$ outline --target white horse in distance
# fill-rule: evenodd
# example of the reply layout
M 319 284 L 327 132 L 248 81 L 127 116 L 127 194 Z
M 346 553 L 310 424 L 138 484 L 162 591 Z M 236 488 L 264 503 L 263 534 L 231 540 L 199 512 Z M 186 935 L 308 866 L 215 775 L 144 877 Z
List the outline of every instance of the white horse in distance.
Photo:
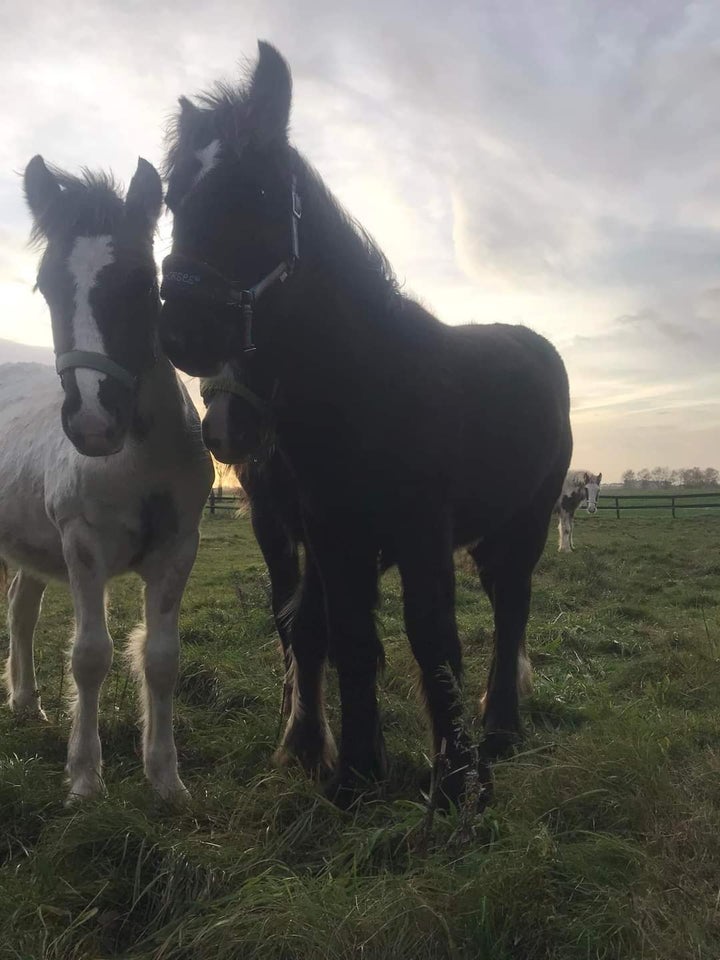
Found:
M 581 470 L 570 470 L 566 476 L 561 493 L 556 505 L 555 510 L 559 515 L 558 529 L 559 533 L 559 552 L 569 552 L 574 550 L 573 535 L 573 526 L 575 511 L 586 501 L 588 513 L 593 514 L 597 511 L 597 500 L 603 473 L 594 474 Z

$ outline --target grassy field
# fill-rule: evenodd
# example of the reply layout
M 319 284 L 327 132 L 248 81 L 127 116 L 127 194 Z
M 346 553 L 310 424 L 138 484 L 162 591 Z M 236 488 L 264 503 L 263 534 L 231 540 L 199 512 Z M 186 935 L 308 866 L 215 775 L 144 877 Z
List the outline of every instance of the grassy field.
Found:
M 69 598 L 59 586 L 49 588 L 37 639 L 40 682 L 50 723 L 18 725 L 5 710 L 0 720 L 0 958 L 244 960 L 381 960 L 541 960 L 718 959 L 720 952 L 720 517 L 578 517 L 574 555 L 558 555 L 554 530 L 537 574 L 528 645 L 536 668 L 536 690 L 524 707 L 527 741 L 522 753 L 496 767 L 496 803 L 481 816 L 427 816 L 418 787 L 428 764 L 426 727 L 415 695 L 413 662 L 402 630 L 399 584 L 394 572 L 385 577 L 379 622 L 389 661 L 380 694 L 393 768 L 386 798 L 345 813 L 335 810 L 298 771 L 272 772 L 269 759 L 277 739 L 281 671 L 267 600 L 267 577 L 246 521 L 226 514 L 205 518 L 201 551 L 184 605 L 182 670 L 178 693 L 176 729 L 182 772 L 194 798 L 186 809 L 169 809 L 151 795 L 141 775 L 135 694 L 119 654 L 103 693 L 102 727 L 109 797 L 75 810 L 63 808 L 63 766 L 67 737 L 65 650 L 71 626 Z M 458 555 L 458 618 L 466 652 L 468 704 L 474 708 L 481 692 L 489 654 L 491 616 L 469 563 Z M 109 618 L 118 649 L 139 613 L 138 584 L 128 577 L 114 585 Z M 330 677 L 331 715 L 337 725 L 337 695 Z

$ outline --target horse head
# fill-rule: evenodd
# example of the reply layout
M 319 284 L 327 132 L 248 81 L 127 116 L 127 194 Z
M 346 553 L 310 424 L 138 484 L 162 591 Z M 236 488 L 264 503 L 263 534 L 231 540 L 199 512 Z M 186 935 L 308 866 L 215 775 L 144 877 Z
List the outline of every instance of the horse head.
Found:
M 207 411 L 202 422 L 202 433 L 204 444 L 217 460 L 223 463 L 236 465 L 258 456 L 272 444 L 272 420 L 269 406 L 254 393 L 243 381 L 239 373 L 227 364 L 218 376 L 201 379 L 200 390 Z
M 596 475 L 586 472 L 583 477 L 585 486 L 584 490 L 587 503 L 587 512 L 594 515 L 597 509 L 597 499 L 602 478 L 602 472 Z
M 216 375 L 226 360 L 254 349 L 254 335 L 262 337 L 262 315 L 268 303 L 277 306 L 280 287 L 293 271 L 299 258 L 298 226 L 300 203 L 294 166 L 294 152 L 286 139 L 291 103 L 291 76 L 286 62 L 271 45 L 260 42 L 258 61 L 248 84 L 235 88 L 220 84 L 213 93 L 200 98 L 200 106 L 182 97 L 167 165 L 168 182 L 167 203 L 174 216 L 172 252 L 164 264 L 160 334 L 164 350 L 175 365 L 194 375 Z
M 25 195 L 33 218 L 33 239 L 44 246 L 36 283 L 50 308 L 56 363 L 64 394 L 61 417 L 64 431 L 79 452 L 89 456 L 106 456 L 122 450 L 133 416 L 140 378 L 157 358 L 157 322 L 159 303 L 153 248 L 153 235 L 162 204 L 162 186 L 158 173 L 147 161 L 140 159 L 124 201 L 111 177 L 86 173 L 77 178 L 48 167 L 39 155 L 28 163 L 24 178 Z

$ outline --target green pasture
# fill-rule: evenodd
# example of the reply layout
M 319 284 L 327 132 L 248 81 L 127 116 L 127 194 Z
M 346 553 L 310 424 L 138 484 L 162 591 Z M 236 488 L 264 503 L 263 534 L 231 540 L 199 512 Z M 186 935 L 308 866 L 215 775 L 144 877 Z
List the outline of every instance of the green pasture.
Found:
M 429 818 L 419 788 L 429 763 L 427 731 L 416 693 L 414 664 L 403 633 L 399 581 L 393 571 L 385 577 L 378 621 L 388 660 L 379 691 L 393 770 L 383 798 L 371 798 L 351 812 L 338 812 L 298 770 L 274 771 L 269 761 L 278 736 L 281 667 L 268 602 L 268 580 L 247 520 L 224 513 L 204 519 L 202 549 L 184 602 L 182 667 L 177 696 L 176 731 L 182 774 L 193 796 L 186 808 L 167 807 L 151 794 L 141 774 L 135 693 L 122 654 L 123 638 L 139 616 L 139 587 L 131 577 L 114 584 L 108 615 L 118 651 L 103 696 L 102 725 L 108 797 L 74 809 L 64 809 L 63 763 L 68 733 L 66 651 L 72 627 L 69 597 L 60 586 L 49 587 L 37 636 L 39 679 L 49 723 L 17 723 L 6 709 L 0 713 L 0 960 L 161 960 L 593 960 L 716 960 L 720 955 L 720 515 L 624 514 L 620 521 L 609 511 L 577 517 L 574 554 L 560 556 L 554 529 L 537 572 L 528 643 L 535 668 L 535 691 L 523 706 L 527 737 L 521 753 L 496 767 L 496 803 L 478 817 L 467 811 Z M 491 639 L 490 611 L 469 562 L 458 554 L 457 615 L 465 649 L 467 705 L 473 722 L 487 669 Z M 337 695 L 332 675 L 328 695 L 332 722 L 337 729 Z M 8 649 L 3 626 L 0 650 Z

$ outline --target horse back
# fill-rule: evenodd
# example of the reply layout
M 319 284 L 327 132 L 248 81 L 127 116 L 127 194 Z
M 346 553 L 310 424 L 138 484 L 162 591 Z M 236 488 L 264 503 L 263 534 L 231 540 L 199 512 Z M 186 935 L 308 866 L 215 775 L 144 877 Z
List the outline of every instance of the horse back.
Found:
M 459 525 L 475 528 L 498 522 L 535 498 L 548 484 L 557 486 L 554 497 L 559 493 L 572 450 L 568 380 L 564 365 L 556 350 L 546 339 L 525 327 L 501 324 L 461 326 L 449 329 L 448 336 L 453 343 L 453 365 L 457 374 L 458 435 L 452 482 Z

